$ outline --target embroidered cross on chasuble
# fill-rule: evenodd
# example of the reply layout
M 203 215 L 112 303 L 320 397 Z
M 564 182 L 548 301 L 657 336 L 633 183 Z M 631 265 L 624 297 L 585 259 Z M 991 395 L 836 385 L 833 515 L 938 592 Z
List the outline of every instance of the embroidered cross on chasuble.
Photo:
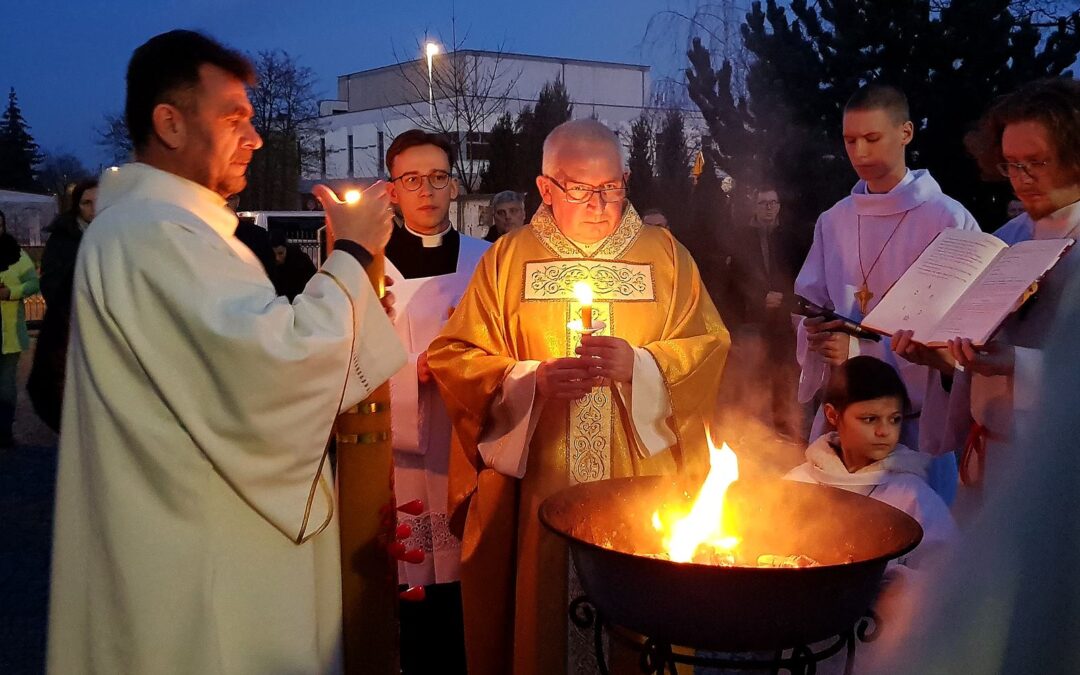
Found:
M 526 262 L 523 302 L 557 302 L 565 304 L 565 322 L 547 328 L 555 335 L 562 331 L 562 355 L 574 356 L 582 335 L 566 325 L 580 316 L 580 305 L 573 291 L 575 283 L 586 282 L 593 290 L 593 320 L 606 323 L 602 335 L 618 335 L 619 307 L 624 303 L 656 301 L 652 264 L 625 262 L 618 259 L 635 243 L 641 224 L 637 218 L 624 218 L 618 229 L 589 256 L 559 231 L 550 215 L 539 214 L 532 224 L 542 245 L 561 258 Z M 573 484 L 611 478 L 611 457 L 613 427 L 617 417 L 613 412 L 613 390 L 609 387 L 596 387 L 589 395 L 570 404 L 564 447 L 568 477 Z

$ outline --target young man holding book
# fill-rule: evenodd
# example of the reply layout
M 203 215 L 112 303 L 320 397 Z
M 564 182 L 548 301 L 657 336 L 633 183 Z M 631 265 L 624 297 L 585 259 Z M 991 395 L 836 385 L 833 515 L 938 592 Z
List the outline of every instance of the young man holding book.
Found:
M 796 280 L 795 292 L 815 303 L 859 322 L 936 236 L 947 228 L 978 230 L 975 220 L 959 203 L 944 194 L 927 170 L 908 170 L 904 152 L 915 134 L 905 94 L 893 87 L 876 83 L 860 88 L 845 105 L 843 137 L 849 159 L 860 179 L 848 196 L 818 217 L 811 250 Z M 802 371 L 799 388 L 800 402 L 812 401 L 828 383 L 830 369 L 859 354 L 872 355 L 896 367 L 912 397 L 913 416 L 906 421 L 900 441 L 912 448 L 918 447 L 918 422 L 930 368 L 895 358 L 886 339 L 878 343 L 857 339 L 838 331 L 839 322 L 805 318 L 798 327 L 797 354 Z M 930 483 L 948 497 L 955 483 L 955 465 L 948 467 L 949 459 L 934 467 Z M 823 412 L 819 410 L 810 436 L 815 439 L 827 430 Z
M 968 436 L 962 467 L 966 483 L 980 481 L 987 445 L 1004 444 L 1018 431 L 1023 432 L 1025 419 L 1037 406 L 1036 396 L 1044 371 L 1042 348 L 1049 329 L 1067 300 L 1065 290 L 1080 270 L 1080 255 L 1068 252 L 1039 283 L 1037 293 L 1007 319 L 993 339 L 981 345 L 970 336 L 949 340 L 947 348 L 931 349 L 915 342 L 909 330 L 894 334 L 894 351 L 912 362 L 933 366 L 943 375 L 932 380 L 926 396 L 935 399 L 934 408 L 948 415 L 941 423 L 944 433 L 936 435 L 939 442 L 948 443 Z M 1007 177 L 1026 211 L 994 233 L 1006 244 L 1080 238 L 1080 83 L 1068 79 L 1033 82 L 998 101 L 984 116 L 975 131 L 965 140 L 986 176 Z

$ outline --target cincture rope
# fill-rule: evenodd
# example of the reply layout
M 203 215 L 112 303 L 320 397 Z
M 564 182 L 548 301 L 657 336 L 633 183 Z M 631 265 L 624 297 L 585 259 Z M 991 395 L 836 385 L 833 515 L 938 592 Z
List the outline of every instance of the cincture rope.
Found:
M 959 472 L 962 483 L 967 486 L 974 487 L 981 485 L 984 478 L 987 458 L 987 440 L 990 432 L 986 427 L 974 421 L 965 441 L 959 465 Z

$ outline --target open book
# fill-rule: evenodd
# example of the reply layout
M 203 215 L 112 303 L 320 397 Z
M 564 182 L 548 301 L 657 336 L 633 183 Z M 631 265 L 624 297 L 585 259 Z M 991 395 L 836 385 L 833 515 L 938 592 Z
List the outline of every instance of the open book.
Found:
M 976 345 L 986 344 L 1003 321 L 1026 299 L 1028 290 L 1050 270 L 1073 243 L 1071 239 L 1032 240 L 1017 243 L 1011 247 L 992 235 L 983 232 L 948 229 L 940 233 L 862 321 L 862 327 L 887 335 L 903 329 L 914 331 L 913 340 L 931 346 L 943 346 L 949 339 L 968 337 Z

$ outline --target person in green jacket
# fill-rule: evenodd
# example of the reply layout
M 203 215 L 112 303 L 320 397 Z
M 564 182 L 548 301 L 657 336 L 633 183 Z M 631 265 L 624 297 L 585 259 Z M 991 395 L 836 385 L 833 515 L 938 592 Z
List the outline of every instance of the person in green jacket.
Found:
M 11 447 L 14 443 L 12 430 L 17 396 L 16 376 L 19 358 L 22 351 L 28 349 L 29 343 L 22 299 L 39 292 L 39 279 L 33 262 L 7 230 L 6 216 L 0 210 L 0 447 Z

